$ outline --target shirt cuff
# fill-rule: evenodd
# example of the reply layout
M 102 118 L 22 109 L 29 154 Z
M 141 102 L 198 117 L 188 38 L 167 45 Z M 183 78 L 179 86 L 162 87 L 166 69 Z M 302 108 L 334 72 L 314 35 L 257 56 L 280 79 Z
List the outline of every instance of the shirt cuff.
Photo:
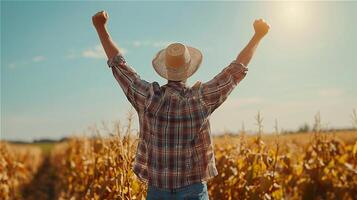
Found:
M 243 74 L 245 75 L 248 70 L 248 69 L 243 63 L 239 63 L 235 60 L 231 62 L 230 67 L 229 67 L 227 72 L 231 75 L 239 74 Z
M 115 66 L 118 66 L 126 64 L 126 62 L 123 56 L 119 53 L 117 55 L 112 58 L 107 60 L 107 64 L 109 68 L 111 68 Z

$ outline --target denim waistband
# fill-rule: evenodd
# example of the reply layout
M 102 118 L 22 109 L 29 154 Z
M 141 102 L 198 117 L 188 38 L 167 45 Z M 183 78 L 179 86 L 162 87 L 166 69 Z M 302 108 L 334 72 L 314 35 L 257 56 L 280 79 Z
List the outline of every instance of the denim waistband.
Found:
M 205 181 L 201 181 L 203 182 L 199 182 L 188 185 L 178 188 L 171 188 L 173 189 L 165 188 L 160 188 L 150 185 L 148 186 L 155 189 L 156 190 L 157 190 L 165 192 L 176 193 L 184 190 L 188 188 L 200 185 L 204 185 L 208 183 Z

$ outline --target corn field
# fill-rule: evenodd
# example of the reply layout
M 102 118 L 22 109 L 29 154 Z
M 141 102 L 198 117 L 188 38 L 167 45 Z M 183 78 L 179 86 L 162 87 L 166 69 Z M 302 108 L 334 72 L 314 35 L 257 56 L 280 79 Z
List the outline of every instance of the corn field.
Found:
M 216 163 L 219 175 L 208 182 L 209 195 L 212 200 L 231 199 L 333 199 L 352 200 L 357 199 L 357 131 L 352 131 L 344 133 L 323 133 L 320 125 L 319 118 L 316 118 L 314 130 L 308 133 L 301 133 L 299 141 L 289 139 L 291 136 L 281 134 L 276 123 L 275 133 L 269 136 L 269 140 L 265 140 L 266 135 L 263 133 L 261 116 L 257 115 L 258 129 L 255 135 L 247 134 L 244 129 L 236 136 L 227 135 L 213 138 L 215 149 Z M 105 125 L 101 128 L 93 127 L 90 132 L 95 137 L 73 137 L 68 141 L 54 145 L 50 155 L 45 156 L 35 148 L 22 152 L 15 152 L 19 147 L 3 142 L 1 143 L 0 168 L 0 199 L 145 199 L 146 193 L 146 186 L 137 179 L 131 169 L 135 154 L 137 140 L 135 131 L 131 127 L 131 117 L 125 127 L 116 122 L 111 128 Z M 41 185 L 51 185 L 50 195 L 47 189 L 40 189 Z M 37 184 L 31 183 L 31 179 L 35 179 Z
M 43 161 L 43 156 L 40 148 L 36 147 L 25 147 L 16 145 L 10 145 L 4 142 L 0 142 L 0 199 L 21 199 L 22 197 L 19 191 L 24 185 L 30 184 L 42 163 Z

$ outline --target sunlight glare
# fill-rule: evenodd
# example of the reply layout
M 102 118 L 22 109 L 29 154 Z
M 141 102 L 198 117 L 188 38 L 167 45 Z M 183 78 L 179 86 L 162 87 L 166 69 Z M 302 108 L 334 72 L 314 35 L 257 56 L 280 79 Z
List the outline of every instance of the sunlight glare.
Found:
M 282 7 L 282 16 L 284 23 L 287 27 L 287 28 L 295 30 L 295 31 L 300 30 L 306 28 L 307 23 L 308 13 L 307 6 L 305 6 L 303 2 L 285 2 L 283 6 Z

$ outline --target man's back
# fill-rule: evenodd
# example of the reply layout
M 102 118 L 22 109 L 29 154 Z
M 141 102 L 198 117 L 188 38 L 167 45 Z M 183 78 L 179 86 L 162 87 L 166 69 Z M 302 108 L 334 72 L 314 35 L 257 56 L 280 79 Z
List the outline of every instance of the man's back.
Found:
M 124 91 L 127 97 L 138 113 L 139 118 L 140 132 L 139 142 L 134 165 L 134 172 L 141 180 L 159 188 L 177 188 L 198 182 L 210 179 L 218 174 L 215 164 L 213 148 L 210 135 L 210 130 L 209 117 L 213 111 L 221 105 L 239 82 L 245 77 L 247 70 L 243 65 L 239 64 L 234 61 L 211 80 L 202 84 L 198 81 L 191 89 L 181 82 L 170 81 L 165 85 L 161 86 L 156 82 L 150 83 L 142 80 L 130 66 L 126 62 L 122 55 L 119 54 L 112 59 L 108 60 L 108 65 L 112 68 L 113 74 Z
M 160 92 L 158 92 L 151 97 L 142 116 L 145 120 L 142 120 L 143 132 L 148 134 L 144 142 L 146 143 L 148 155 L 148 176 L 149 183 L 161 188 L 178 188 L 218 175 L 215 166 L 209 131 L 208 110 L 199 96 L 199 92 L 198 88 L 188 88 L 179 82 L 170 82 L 160 88 Z

